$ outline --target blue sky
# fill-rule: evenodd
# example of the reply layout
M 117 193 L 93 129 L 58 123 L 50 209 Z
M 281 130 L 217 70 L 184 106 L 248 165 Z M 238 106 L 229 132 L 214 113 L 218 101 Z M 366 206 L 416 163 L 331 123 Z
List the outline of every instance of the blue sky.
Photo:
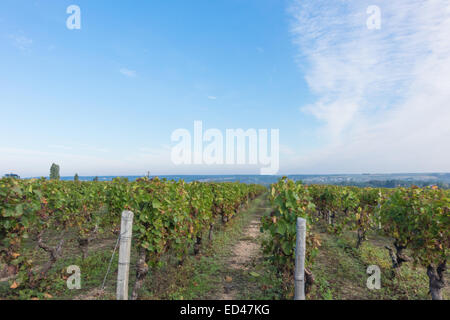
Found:
M 202 120 L 205 128 L 280 129 L 281 173 L 398 172 L 450 171 L 448 122 L 449 118 L 448 80 L 438 82 L 426 70 L 445 70 L 449 67 L 448 12 L 448 1 L 436 1 L 424 9 L 418 1 L 378 2 L 386 21 L 377 33 L 365 26 L 369 1 L 285 1 L 281 0 L 171 1 L 110 1 L 94 0 L 49 1 L 3 0 L 0 6 L 0 148 L 0 174 L 12 171 L 24 176 L 47 175 L 52 161 L 61 165 L 61 175 L 116 175 L 141 174 L 149 170 L 155 174 L 186 173 L 256 173 L 255 168 L 209 167 L 205 166 L 175 167 L 168 160 L 171 133 L 178 128 L 192 129 L 194 120 Z M 66 29 L 66 8 L 73 3 L 81 7 L 81 30 Z M 403 139 L 403 129 L 417 131 L 421 131 L 417 138 Z M 420 22 L 408 24 L 404 21 L 404 9 L 411 20 Z M 432 35 L 423 33 L 432 26 L 435 31 Z M 416 86 L 426 91 L 418 95 Z M 433 102 L 422 97 L 433 95 Z

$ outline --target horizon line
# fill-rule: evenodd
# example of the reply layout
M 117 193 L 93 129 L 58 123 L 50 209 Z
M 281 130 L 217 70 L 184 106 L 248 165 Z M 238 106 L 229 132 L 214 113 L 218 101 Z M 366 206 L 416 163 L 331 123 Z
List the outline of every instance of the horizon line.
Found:
M 269 175 L 255 174 L 248 173 L 248 174 L 241 173 L 237 174 L 184 174 L 186 173 L 180 174 L 150 174 L 149 177 L 166 176 L 268 176 L 266 177 L 275 176 L 293 176 L 297 175 L 306 176 L 329 176 L 352 175 L 405 175 L 409 174 L 413 175 L 424 174 L 450 174 L 450 172 L 389 172 L 381 173 L 383 172 L 372 173 L 366 172 L 368 173 L 289 173 Z M 79 175 L 79 177 L 146 177 L 146 174 L 141 175 L 125 174 L 120 175 Z M 24 176 L 24 178 L 39 178 L 43 177 L 46 178 L 50 175 L 42 175 L 40 176 Z M 67 178 L 72 177 L 75 175 L 61 175 L 60 178 Z

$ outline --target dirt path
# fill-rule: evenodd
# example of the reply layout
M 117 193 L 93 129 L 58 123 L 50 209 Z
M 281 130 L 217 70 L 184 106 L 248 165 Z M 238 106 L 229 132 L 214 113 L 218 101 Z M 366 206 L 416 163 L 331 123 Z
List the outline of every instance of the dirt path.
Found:
M 217 299 L 222 300 L 230 300 L 239 299 L 239 295 L 242 295 L 244 291 L 249 289 L 253 284 L 250 280 L 250 278 L 258 274 L 254 272 L 255 261 L 261 259 L 262 254 L 261 250 L 260 239 L 261 234 L 260 231 L 261 218 L 268 208 L 266 208 L 267 202 L 264 198 L 259 204 L 254 212 L 250 221 L 247 226 L 245 226 L 239 239 L 232 247 L 230 256 L 225 258 L 224 271 L 223 292 L 218 295 Z

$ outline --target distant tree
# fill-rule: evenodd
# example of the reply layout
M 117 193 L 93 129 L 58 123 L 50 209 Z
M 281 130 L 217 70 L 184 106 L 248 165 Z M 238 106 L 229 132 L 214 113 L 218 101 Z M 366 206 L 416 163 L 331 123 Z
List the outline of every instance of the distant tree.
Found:
M 94 181 L 99 181 L 99 179 L 97 175 L 93 180 Z
M 79 177 L 77 173 L 76 173 L 74 177 L 74 181 L 79 181 Z
M 53 163 L 50 169 L 50 180 L 59 180 L 60 178 L 60 168 L 58 164 Z

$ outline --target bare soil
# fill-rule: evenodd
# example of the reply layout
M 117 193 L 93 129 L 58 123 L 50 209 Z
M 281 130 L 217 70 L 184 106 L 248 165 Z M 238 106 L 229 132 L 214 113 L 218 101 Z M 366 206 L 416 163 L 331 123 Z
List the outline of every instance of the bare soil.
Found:
M 266 209 L 262 207 L 265 203 L 264 200 L 255 211 L 249 224 L 244 228 L 241 236 L 231 249 L 231 255 L 225 259 L 223 286 L 223 291 L 218 295 L 217 299 L 222 300 L 231 300 L 238 299 L 238 295 L 244 291 L 250 285 L 248 282 L 249 273 L 253 271 L 255 265 L 255 261 L 262 259 L 262 253 L 259 239 L 260 235 L 260 230 L 261 218 Z

